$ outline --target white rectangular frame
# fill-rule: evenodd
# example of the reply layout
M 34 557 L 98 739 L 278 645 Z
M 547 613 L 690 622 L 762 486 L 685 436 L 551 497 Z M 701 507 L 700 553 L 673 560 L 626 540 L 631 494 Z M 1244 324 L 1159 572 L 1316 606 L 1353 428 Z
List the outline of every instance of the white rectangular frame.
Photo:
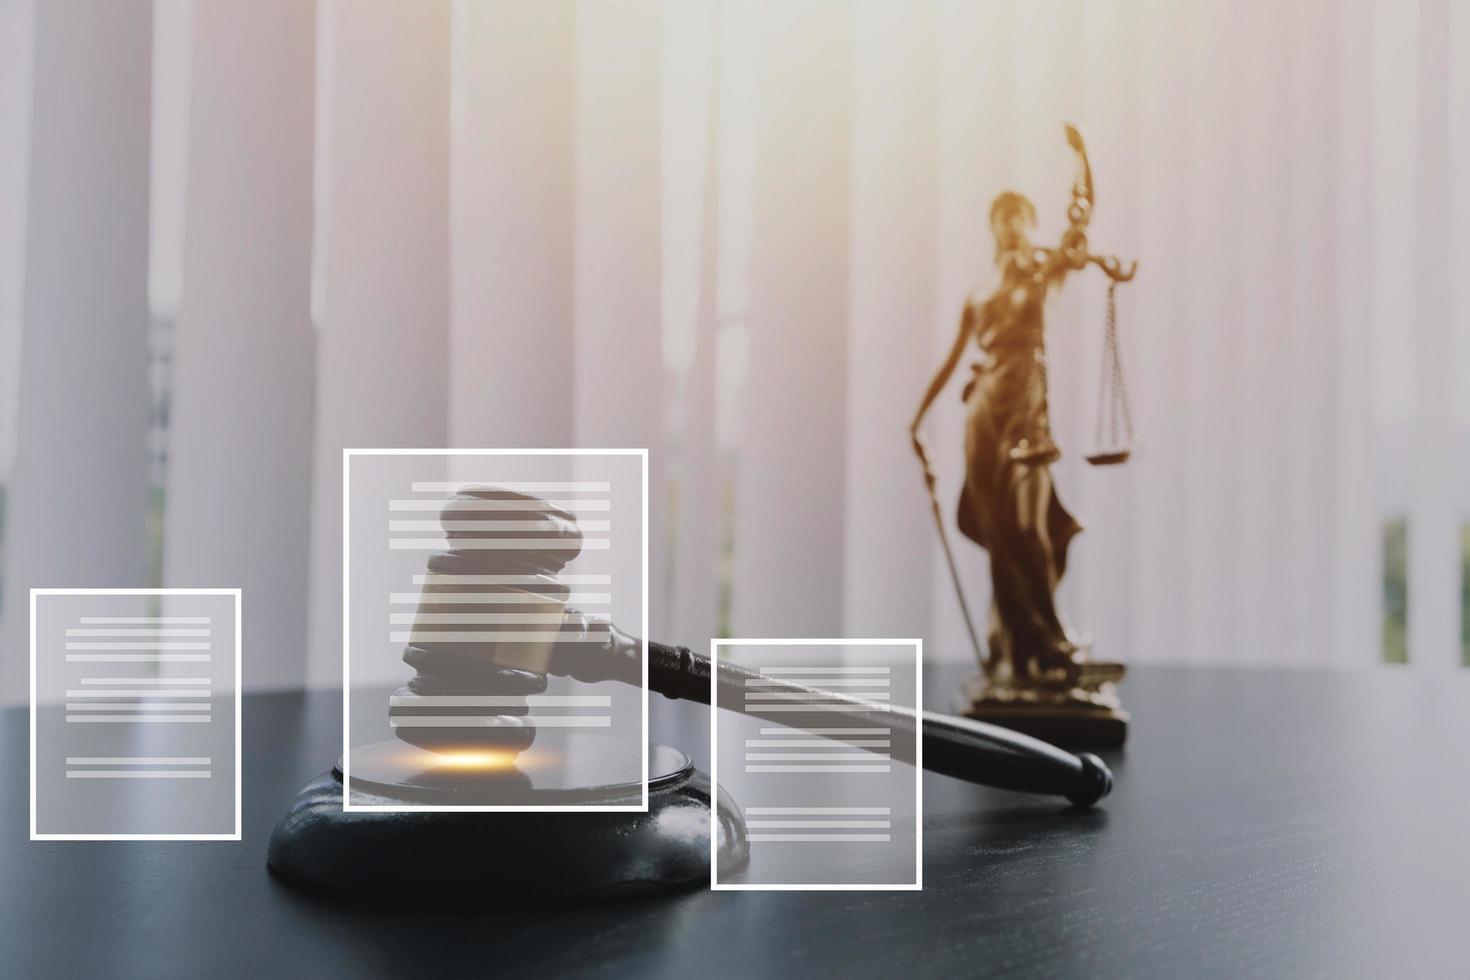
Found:
M 343 604 L 342 609 L 343 704 L 342 807 L 347 812 L 648 812 L 648 764 L 649 690 L 647 637 L 649 617 L 649 525 L 648 449 L 622 448 L 473 448 L 343 448 L 342 573 Z M 642 592 L 641 601 L 642 635 L 640 641 L 642 668 L 642 718 L 641 803 L 636 805 L 579 806 L 573 805 L 363 805 L 350 802 L 350 552 L 350 459 L 357 456 L 613 456 L 640 456 L 642 509 L 641 548 Z
M 229 841 L 240 842 L 242 838 L 242 665 L 243 661 L 242 630 L 242 588 L 30 588 L 29 665 L 30 670 L 29 713 L 29 812 L 31 841 Z M 69 596 L 103 595 L 112 596 L 140 595 L 169 596 L 231 595 L 234 599 L 235 632 L 234 709 L 234 832 L 229 834 L 43 834 L 37 832 L 36 791 L 36 768 L 37 648 L 36 615 L 37 597 L 44 595 Z
M 923 661 L 922 638 L 712 638 L 711 642 L 710 767 L 711 797 L 717 798 L 719 789 L 718 690 L 719 653 L 721 646 L 913 646 L 915 651 L 915 710 L 923 710 Z M 911 884 L 766 884 L 718 883 L 718 808 L 712 806 L 710 817 L 710 888 L 714 891 L 923 891 L 923 740 L 921 724 L 915 739 L 915 855 L 916 881 Z

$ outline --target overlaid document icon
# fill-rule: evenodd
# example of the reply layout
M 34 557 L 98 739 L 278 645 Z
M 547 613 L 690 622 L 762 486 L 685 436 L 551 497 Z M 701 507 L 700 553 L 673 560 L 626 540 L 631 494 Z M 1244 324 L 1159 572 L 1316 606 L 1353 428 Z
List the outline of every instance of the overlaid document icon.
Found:
M 240 840 L 240 591 L 227 589 L 85 590 L 35 589 L 31 592 L 31 836 L 33 840 Z
M 777 890 L 918 890 L 922 881 L 921 784 L 922 742 L 915 714 L 921 699 L 919 640 L 751 640 L 714 640 L 715 683 L 711 716 L 712 782 L 736 800 L 745 818 L 750 852 L 749 866 L 725 877 L 712 859 L 711 886 L 716 889 Z

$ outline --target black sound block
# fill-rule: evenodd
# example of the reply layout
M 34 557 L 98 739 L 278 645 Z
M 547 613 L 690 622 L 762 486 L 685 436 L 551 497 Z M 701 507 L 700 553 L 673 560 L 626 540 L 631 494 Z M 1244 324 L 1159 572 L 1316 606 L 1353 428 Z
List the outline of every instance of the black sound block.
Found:
M 650 748 L 647 812 L 585 812 L 345 811 L 340 767 L 318 776 L 298 793 L 274 827 L 268 849 L 268 865 L 280 879 L 303 889 L 366 903 L 419 907 L 440 902 L 515 910 L 620 899 L 708 885 L 710 878 L 710 782 L 684 754 L 664 745 Z M 396 784 L 397 772 L 372 779 L 370 750 L 353 750 L 353 805 L 442 805 L 449 801 L 443 789 L 425 792 L 421 785 Z M 588 788 L 578 794 L 563 785 L 547 791 L 544 801 L 522 783 L 516 788 L 515 801 L 523 805 L 640 805 L 640 783 Z M 743 868 L 749 857 L 744 820 L 732 799 L 722 792 L 718 801 L 715 850 L 722 874 Z M 452 802 L 486 802 L 493 794 L 478 801 L 464 796 Z M 400 752 L 402 743 L 384 743 Z

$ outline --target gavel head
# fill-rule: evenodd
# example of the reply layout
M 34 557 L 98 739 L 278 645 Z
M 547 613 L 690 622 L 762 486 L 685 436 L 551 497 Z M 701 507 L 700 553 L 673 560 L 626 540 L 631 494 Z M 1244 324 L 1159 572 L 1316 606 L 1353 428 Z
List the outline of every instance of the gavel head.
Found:
M 561 637 L 570 589 L 555 576 L 580 553 L 583 538 L 574 515 L 554 504 L 523 493 L 488 487 L 464 489 L 446 502 L 439 516 L 450 550 L 431 555 L 404 659 L 417 674 L 390 698 L 390 722 L 398 739 L 440 753 L 518 753 L 530 747 L 536 734 L 527 699 L 544 692 L 555 646 Z

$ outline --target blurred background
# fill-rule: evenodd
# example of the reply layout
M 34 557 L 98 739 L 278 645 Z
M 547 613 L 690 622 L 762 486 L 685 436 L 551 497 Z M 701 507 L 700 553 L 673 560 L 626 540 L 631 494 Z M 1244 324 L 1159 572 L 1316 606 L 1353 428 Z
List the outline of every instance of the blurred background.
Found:
M 1104 284 L 1096 271 L 1073 277 L 1048 311 L 1060 495 L 1090 526 L 1074 547 L 1062 604 L 1102 656 L 1133 662 L 1359 666 L 1387 660 L 1447 671 L 1470 663 L 1470 183 L 1470 5 L 1447 0 L 1061 2 L 649 0 L 0 0 L 0 698 L 24 701 L 29 587 L 242 586 L 247 688 L 340 685 L 342 447 L 647 446 L 651 452 L 651 633 L 699 648 L 712 636 L 923 636 L 929 661 L 972 660 L 908 439 L 908 420 L 952 339 L 966 294 L 994 283 L 988 203 L 1008 187 L 1037 203 L 1040 244 L 1059 237 L 1075 167 L 1062 124 L 1085 127 L 1098 189 L 1092 248 L 1141 262 L 1137 280 L 1119 291 L 1120 333 L 1140 445 L 1126 467 L 1086 467 L 1101 360 Z M 963 458 L 958 381 L 927 423 L 951 523 Z M 983 552 L 956 540 L 971 606 L 983 610 L 989 589 Z

